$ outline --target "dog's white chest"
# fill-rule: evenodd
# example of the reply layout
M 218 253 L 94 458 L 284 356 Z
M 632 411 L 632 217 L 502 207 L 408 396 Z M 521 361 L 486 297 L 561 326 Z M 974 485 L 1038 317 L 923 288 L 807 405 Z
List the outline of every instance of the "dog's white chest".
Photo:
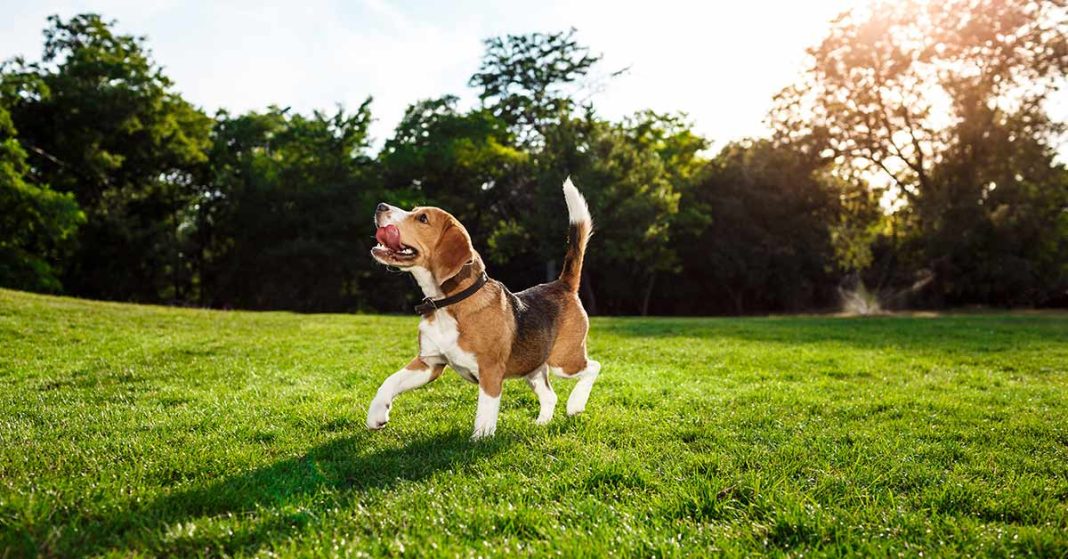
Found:
M 456 321 L 447 311 L 439 310 L 435 312 L 433 322 L 423 318 L 419 325 L 420 337 L 420 354 L 425 360 L 437 357 L 443 359 L 452 368 L 465 378 L 473 382 L 477 382 L 478 374 L 478 365 L 475 355 L 460 348 L 458 343 L 459 333 Z

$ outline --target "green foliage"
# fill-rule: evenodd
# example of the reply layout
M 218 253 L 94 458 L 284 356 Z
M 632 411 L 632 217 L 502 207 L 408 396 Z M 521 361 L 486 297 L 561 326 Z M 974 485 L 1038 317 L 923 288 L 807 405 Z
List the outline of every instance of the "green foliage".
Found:
M 26 154 L 18 141 L 15 129 L 5 108 L 0 105 L 0 286 L 37 291 L 59 291 L 61 287 L 55 268 L 68 247 L 70 238 L 85 219 L 72 195 L 57 193 L 46 187 L 29 183 L 24 179 L 27 173 Z
M 683 275 L 696 279 L 691 290 L 676 290 L 675 294 L 683 299 L 678 304 L 697 312 L 765 312 L 771 309 L 799 309 L 833 306 L 837 267 L 836 248 L 829 225 L 843 221 L 841 184 L 821 172 L 822 162 L 789 149 L 778 148 L 766 140 L 729 145 L 712 161 L 700 182 L 686 193 L 683 204 L 708 218 L 708 224 L 692 230 L 679 242 L 682 247 L 693 247 L 694 256 L 683 256 Z
M 687 557 L 708 556 L 1062 556 L 1068 553 L 1068 367 L 1068 316 L 1049 313 L 864 318 L 682 319 L 594 318 L 589 352 L 605 365 L 585 414 L 568 419 L 561 408 L 545 428 L 534 425 L 538 403 L 523 381 L 506 382 L 496 439 L 473 444 L 468 440 L 475 406 L 474 388 L 449 371 L 433 384 L 397 399 L 387 429 L 370 433 L 362 426 L 366 407 L 383 377 L 404 364 L 415 349 L 416 318 L 203 311 L 88 302 L 0 291 L 0 450 L 0 552 L 10 556 L 444 556 Z M 554 383 L 564 402 L 571 383 Z
M 385 184 L 391 188 L 390 196 L 399 197 L 396 202 L 446 207 L 461 219 L 476 236 L 483 237 L 492 234 L 502 213 L 508 214 L 500 198 L 507 189 L 509 177 L 520 175 L 528 164 L 530 154 L 515 145 L 514 137 L 504 122 L 487 111 L 479 110 L 462 113 L 456 108 L 457 98 L 451 96 L 423 101 L 410 106 L 380 156 Z M 498 253 L 489 258 L 506 258 Z
M 29 63 L 19 57 L 5 64 L 0 92 L 31 158 L 30 180 L 73 195 L 87 215 L 87 223 L 79 229 L 77 249 L 66 269 L 63 283 L 71 292 L 94 297 L 156 301 L 181 298 L 191 278 L 181 258 L 178 239 L 179 217 L 191 198 L 194 174 L 206 163 L 211 120 L 172 91 L 172 84 L 150 58 L 142 38 L 113 33 L 112 24 L 91 13 L 66 20 L 50 16 L 41 62 Z
M 697 154 L 706 145 L 694 135 L 685 121 L 677 117 L 644 112 L 617 124 L 594 119 L 589 120 L 578 145 L 572 145 L 554 135 L 548 149 L 559 160 L 567 161 L 567 152 L 573 150 L 580 155 L 571 162 L 572 174 L 595 211 L 595 227 L 598 237 L 587 257 L 589 264 L 586 279 L 597 292 L 596 308 L 606 312 L 647 314 L 657 275 L 677 273 L 680 256 L 672 228 L 679 209 L 680 190 L 684 189 L 703 162 Z
M 834 249 L 836 266 L 844 271 L 858 272 L 869 269 L 874 262 L 873 246 L 886 228 L 888 220 L 879 205 L 879 198 L 884 192 L 862 181 L 841 179 L 831 168 L 824 167 L 818 172 L 818 182 L 837 191 L 837 220 L 832 219 L 827 225 Z
M 612 312 L 647 312 L 656 273 L 676 271 L 678 258 L 671 244 L 671 224 L 678 209 L 679 189 L 690 183 L 704 163 L 698 154 L 707 146 L 682 117 L 645 112 L 619 123 L 608 122 L 587 111 L 582 114 L 559 113 L 557 119 L 539 123 L 544 145 L 527 145 L 518 140 L 510 123 L 487 108 L 460 113 L 452 96 L 411 105 L 381 157 L 387 185 L 403 188 L 395 195 L 448 208 L 468 227 L 479 244 L 485 243 L 494 276 L 515 287 L 525 287 L 542 277 L 553 278 L 562 252 L 561 236 L 566 229 L 566 214 L 559 186 L 571 174 L 597 212 L 598 247 L 588 255 L 592 271 L 586 276 L 588 304 Z M 642 273 L 621 275 L 598 270 L 641 269 Z M 537 266 L 545 262 L 545 273 Z
M 278 109 L 232 117 L 225 113 L 219 114 L 213 136 L 211 182 L 198 199 L 194 238 L 201 265 L 201 302 L 214 306 L 248 308 L 282 308 L 308 311 L 357 307 L 361 289 L 367 289 L 370 211 L 377 199 L 377 174 L 366 152 L 370 99 L 352 114 L 340 109 L 332 115 L 316 112 L 307 117 Z

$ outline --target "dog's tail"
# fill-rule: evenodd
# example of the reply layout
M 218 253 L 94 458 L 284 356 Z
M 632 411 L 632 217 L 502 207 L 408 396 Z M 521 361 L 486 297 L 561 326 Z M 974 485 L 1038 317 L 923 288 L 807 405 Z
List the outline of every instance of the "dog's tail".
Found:
M 580 284 L 583 260 L 588 240 L 593 230 L 593 224 L 586 201 L 568 176 L 562 185 L 569 216 L 569 229 L 567 250 L 559 280 L 563 283 L 573 292 L 577 292 Z

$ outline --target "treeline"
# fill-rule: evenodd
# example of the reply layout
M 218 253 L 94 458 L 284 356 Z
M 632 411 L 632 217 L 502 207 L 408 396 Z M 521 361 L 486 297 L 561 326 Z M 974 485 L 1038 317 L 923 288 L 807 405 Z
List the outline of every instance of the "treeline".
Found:
M 591 203 L 597 225 L 581 293 L 591 311 L 603 314 L 736 314 L 836 309 L 844 293 L 890 307 L 937 307 L 961 305 L 1035 306 L 1068 304 L 1068 172 L 1054 157 L 1065 123 L 1050 120 L 1045 102 L 1064 81 L 1068 63 L 1064 0 L 950 1 L 925 3 L 893 1 L 846 13 L 834 21 L 824 41 L 811 49 L 811 67 L 775 99 L 769 115 L 772 137 L 735 142 L 708 156 L 709 145 L 683 116 L 643 111 L 617 122 L 606 119 L 581 98 L 600 56 L 576 41 L 575 31 L 489 38 L 480 69 L 469 81 L 482 103 L 464 111 L 453 95 L 413 103 L 377 155 L 370 148 L 371 99 L 355 109 L 301 114 L 279 107 L 238 115 L 223 112 L 210 116 L 180 97 L 140 38 L 117 34 L 112 23 L 96 15 L 49 18 L 41 60 L 9 59 L 0 70 L 0 286 L 104 299 L 231 308 L 315 311 L 403 311 L 420 295 L 412 282 L 371 263 L 373 205 L 440 205 L 466 223 L 493 276 L 517 290 L 556 275 L 567 225 L 559 184 L 570 174 Z

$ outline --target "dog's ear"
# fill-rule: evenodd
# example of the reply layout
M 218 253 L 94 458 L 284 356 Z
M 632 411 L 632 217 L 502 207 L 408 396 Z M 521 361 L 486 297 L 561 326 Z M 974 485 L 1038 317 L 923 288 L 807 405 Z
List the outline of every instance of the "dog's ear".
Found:
M 463 227 L 455 223 L 450 223 L 440 237 L 434 250 L 431 265 L 431 271 L 439 286 L 459 273 L 465 264 L 474 259 L 474 251 L 469 237 Z

